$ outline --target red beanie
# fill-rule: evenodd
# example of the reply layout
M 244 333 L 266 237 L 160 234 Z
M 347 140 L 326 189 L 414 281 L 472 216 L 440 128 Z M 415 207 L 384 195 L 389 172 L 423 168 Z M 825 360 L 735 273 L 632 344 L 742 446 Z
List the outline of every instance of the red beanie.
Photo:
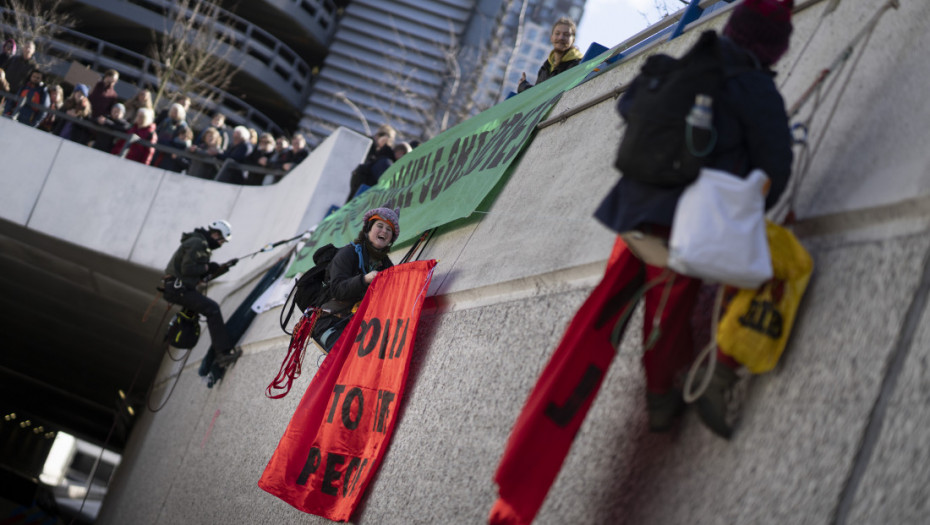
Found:
M 776 62 L 788 48 L 789 38 L 792 32 L 791 13 L 794 4 L 793 0 L 743 0 L 733 11 L 722 33 L 740 46 L 753 52 L 764 66 L 770 66 Z

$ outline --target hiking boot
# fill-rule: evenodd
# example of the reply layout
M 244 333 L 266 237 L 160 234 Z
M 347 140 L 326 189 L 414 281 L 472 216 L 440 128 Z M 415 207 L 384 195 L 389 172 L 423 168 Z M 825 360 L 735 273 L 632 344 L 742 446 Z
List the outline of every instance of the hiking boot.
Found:
M 221 354 L 215 357 L 214 362 L 217 366 L 225 367 L 233 363 L 241 356 L 243 352 L 241 348 L 236 347 L 230 350 L 229 352 Z
M 670 430 L 675 419 L 682 411 L 685 407 L 680 390 L 674 389 L 670 389 L 668 392 L 660 394 L 653 393 L 647 391 L 646 397 L 649 422 L 649 430 L 652 432 L 666 432 Z
M 736 387 L 739 382 L 739 377 L 736 371 L 717 361 L 711 380 L 706 390 L 696 401 L 696 407 L 700 418 L 707 428 L 719 436 L 729 440 L 739 418 L 742 398 Z

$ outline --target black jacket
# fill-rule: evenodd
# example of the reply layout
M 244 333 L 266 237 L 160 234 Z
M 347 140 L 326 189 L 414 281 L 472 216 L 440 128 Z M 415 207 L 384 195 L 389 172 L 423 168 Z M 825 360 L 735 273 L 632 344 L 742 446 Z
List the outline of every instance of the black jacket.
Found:
M 341 247 L 334 257 L 327 271 L 327 283 L 330 289 L 331 299 L 321 307 L 325 310 L 339 314 L 348 313 L 354 305 L 363 299 L 369 285 L 364 280 L 364 276 L 371 271 L 381 271 L 394 265 L 388 257 L 384 257 L 380 262 L 372 261 L 366 249 L 362 247 L 362 262 L 360 266 L 359 256 L 354 243 Z
M 749 52 L 737 46 L 724 36 L 720 38 L 727 77 L 722 92 L 714 102 L 714 125 L 717 131 L 717 143 L 705 165 L 745 177 L 755 168 L 761 168 L 770 179 L 771 185 L 766 202 L 767 209 L 776 203 L 787 185 L 790 175 L 793 156 L 789 126 L 784 102 L 775 85 L 772 72 L 759 66 L 758 60 Z M 619 233 L 632 230 L 647 224 L 671 226 L 677 202 L 686 186 L 667 188 L 640 182 L 622 176 L 602 202 L 594 216 L 608 227 Z M 618 103 L 618 111 L 623 115 L 636 95 L 636 80 Z
M 583 57 L 578 49 L 573 46 L 566 54 L 558 65 L 550 70 L 550 63 L 548 57 L 540 67 L 537 74 L 536 83 L 537 85 L 581 63 Z M 523 80 L 518 86 L 518 92 L 522 92 L 527 89 L 535 85 Z
M 199 228 L 194 231 L 182 234 L 181 244 L 172 257 L 165 270 L 165 274 L 178 278 L 186 288 L 193 289 L 210 270 L 210 260 L 212 251 L 207 238 L 209 234 L 206 230 Z

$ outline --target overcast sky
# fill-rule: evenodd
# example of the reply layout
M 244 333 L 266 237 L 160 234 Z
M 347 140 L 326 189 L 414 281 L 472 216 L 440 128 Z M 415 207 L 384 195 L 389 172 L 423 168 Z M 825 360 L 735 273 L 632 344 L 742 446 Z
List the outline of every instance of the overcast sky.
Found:
M 650 25 L 659 21 L 661 17 L 655 5 L 667 5 L 668 12 L 673 13 L 686 6 L 679 0 L 587 0 L 582 18 L 579 23 L 576 38 L 576 44 L 584 54 L 592 42 L 596 42 L 608 48 L 615 46 Z

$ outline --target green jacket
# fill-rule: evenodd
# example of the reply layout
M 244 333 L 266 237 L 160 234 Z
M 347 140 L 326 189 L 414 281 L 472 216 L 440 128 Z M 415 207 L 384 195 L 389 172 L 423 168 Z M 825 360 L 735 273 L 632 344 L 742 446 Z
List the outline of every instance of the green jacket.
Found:
M 166 268 L 165 273 L 180 279 L 183 285 L 188 288 L 195 288 L 205 274 L 208 273 L 211 253 L 207 239 L 208 232 L 199 228 L 193 232 L 189 232 L 182 234 L 180 247 L 176 250 Z

